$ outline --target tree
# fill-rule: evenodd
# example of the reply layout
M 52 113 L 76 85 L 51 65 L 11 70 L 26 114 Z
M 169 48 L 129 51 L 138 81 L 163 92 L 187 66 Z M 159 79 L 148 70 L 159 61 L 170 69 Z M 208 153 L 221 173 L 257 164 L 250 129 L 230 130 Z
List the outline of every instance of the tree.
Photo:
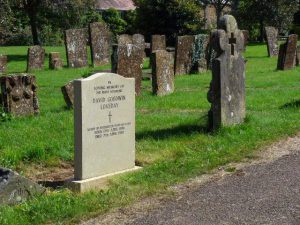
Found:
M 219 21 L 219 20 L 222 15 L 223 11 L 227 5 L 228 6 L 232 4 L 231 3 L 237 4 L 240 1 L 224 0 L 198 0 L 202 3 L 206 5 L 208 5 L 209 4 L 214 6 L 216 10 L 217 17 L 217 21 Z

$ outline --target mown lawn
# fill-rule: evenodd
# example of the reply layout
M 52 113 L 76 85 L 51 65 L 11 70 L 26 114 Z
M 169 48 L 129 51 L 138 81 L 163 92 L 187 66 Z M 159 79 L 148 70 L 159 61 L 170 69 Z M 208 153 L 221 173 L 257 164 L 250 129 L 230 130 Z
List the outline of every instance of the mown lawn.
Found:
M 92 217 L 97 214 L 103 213 L 113 208 L 125 206 L 141 198 L 151 195 L 166 192 L 169 186 L 202 174 L 221 165 L 248 157 L 252 157 L 255 150 L 279 139 L 295 134 L 300 131 L 300 68 L 290 71 L 276 71 L 277 58 L 268 58 L 266 46 L 262 45 L 249 46 L 246 53 L 247 63 L 246 81 L 247 103 L 247 118 L 245 124 L 229 128 L 224 128 L 215 133 L 208 133 L 206 128 L 207 118 L 207 112 L 210 106 L 206 98 L 211 77 L 210 73 L 181 76 L 176 78 L 176 92 L 170 96 L 162 97 L 151 96 L 151 81 L 143 81 L 143 95 L 137 98 L 136 137 L 137 163 L 145 168 L 141 171 L 113 179 L 109 190 L 82 194 L 74 194 L 66 190 L 49 191 L 47 195 L 38 197 L 18 206 L 0 208 L 0 224 L 55 224 L 76 223 L 79 219 Z M 96 69 L 64 69 L 59 71 L 52 71 L 46 70 L 35 73 L 38 82 L 41 114 L 36 117 L 16 118 L 6 121 L 0 122 L 0 165 L 19 170 L 30 165 L 39 164 L 44 167 L 53 167 L 65 161 L 73 161 L 73 110 L 67 110 L 59 88 L 70 80 L 83 76 Z M 26 67 L 26 47 L 0 47 L 0 53 L 9 55 L 9 72 L 23 72 Z M 65 55 L 63 47 L 46 47 L 47 52 L 58 51 Z

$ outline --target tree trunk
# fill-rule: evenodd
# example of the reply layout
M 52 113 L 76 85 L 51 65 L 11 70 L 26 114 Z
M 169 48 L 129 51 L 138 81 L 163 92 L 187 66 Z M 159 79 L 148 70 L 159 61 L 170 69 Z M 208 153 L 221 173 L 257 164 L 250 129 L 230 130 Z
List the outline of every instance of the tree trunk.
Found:
M 33 42 L 34 45 L 39 45 L 41 44 L 38 33 L 37 21 L 36 14 L 35 12 L 28 12 L 28 14 L 30 21 L 31 30 L 32 34 Z

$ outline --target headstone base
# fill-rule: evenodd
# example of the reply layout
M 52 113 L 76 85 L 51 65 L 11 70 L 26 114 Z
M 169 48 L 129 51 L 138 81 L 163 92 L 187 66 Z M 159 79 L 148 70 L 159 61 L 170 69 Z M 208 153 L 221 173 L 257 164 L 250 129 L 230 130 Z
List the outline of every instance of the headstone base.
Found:
M 67 182 L 66 186 L 73 191 L 76 192 L 82 193 L 94 190 L 102 190 L 108 188 L 109 181 L 112 177 L 126 173 L 133 172 L 142 169 L 142 167 L 139 167 L 137 166 L 132 169 L 124 170 L 122 171 L 109 174 L 98 177 L 93 178 L 84 180 L 80 180 L 78 181 L 72 180 Z

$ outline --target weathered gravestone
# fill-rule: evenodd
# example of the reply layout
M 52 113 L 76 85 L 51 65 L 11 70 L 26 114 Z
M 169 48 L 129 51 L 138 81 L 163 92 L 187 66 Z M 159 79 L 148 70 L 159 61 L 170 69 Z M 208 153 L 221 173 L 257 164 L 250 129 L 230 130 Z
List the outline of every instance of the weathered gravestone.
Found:
M 157 50 L 152 53 L 152 60 L 153 58 L 152 67 L 152 82 L 153 94 L 160 96 L 162 96 L 170 94 L 174 92 L 174 58 L 173 54 L 168 52 L 165 50 Z
M 297 46 L 296 60 L 296 66 L 300 66 L 300 45 Z
M 209 92 L 208 93 L 208 100 L 211 104 L 211 109 L 209 113 L 209 123 L 210 129 L 217 129 L 222 126 L 229 126 L 242 123 L 244 121 L 246 112 L 245 107 L 245 62 L 241 53 L 244 47 L 244 41 L 242 32 L 238 28 L 235 18 L 230 15 L 224 15 L 219 22 L 219 30 L 213 32 L 212 43 L 213 47 L 217 53 L 217 58 L 213 59 L 212 75 L 212 79 Z
M 207 71 L 208 69 L 208 59 L 209 37 L 210 39 L 209 35 L 203 34 L 198 34 L 200 35 L 195 35 L 195 42 L 193 54 L 192 58 L 193 64 L 191 73 L 192 72 L 197 72 L 201 73 Z
M 7 56 L 5 55 L 0 55 L 0 73 L 5 73 L 7 69 Z
M 60 53 L 58 52 L 51 52 L 49 55 L 49 69 L 54 69 L 52 70 L 61 69 L 63 66 L 63 62 L 61 58 L 60 57 Z
M 267 41 L 267 45 L 268 53 L 269 57 L 276 56 L 277 56 L 279 52 L 278 45 L 278 29 L 277 29 L 274 27 L 265 27 L 265 33 Z
M 28 47 L 27 65 L 27 72 L 35 70 L 39 70 L 43 69 L 44 65 L 45 55 L 45 49 L 44 49 L 40 46 L 33 46 L 29 48 Z
M 176 44 L 175 63 L 175 75 L 178 75 L 187 74 L 191 73 L 193 66 L 193 58 L 195 43 L 195 36 L 191 35 L 188 35 L 184 36 L 178 36 L 177 39 Z
M 242 30 L 244 37 L 244 51 L 246 51 L 247 46 L 249 42 L 249 31 L 247 30 Z
M 297 45 L 298 36 L 296 34 L 292 34 L 291 36 L 290 34 L 285 44 L 280 45 L 280 49 L 279 54 L 277 68 L 279 70 L 283 70 L 292 69 L 294 68 L 296 63 Z
M 150 45 L 151 53 L 158 50 L 166 50 L 166 36 L 164 35 L 152 35 L 151 37 L 151 41 Z
M 74 87 L 75 99 L 74 103 L 75 141 L 75 180 L 71 184 L 73 189 L 77 191 L 84 192 L 93 189 L 102 188 L 109 176 L 138 169 L 135 166 L 135 91 L 134 79 L 130 78 L 125 78 L 116 74 L 108 73 L 100 73 L 84 79 L 74 81 Z
M 18 116 L 23 116 L 37 114 L 39 113 L 39 107 L 37 93 L 37 89 L 36 80 L 35 76 L 30 75 L 26 74 L 20 74 L 18 75 L 11 75 L 0 77 L 1 91 L 1 102 L 3 107 L 6 112 L 11 113 Z
M 118 37 L 118 44 L 113 47 L 112 64 L 112 72 L 128 78 L 135 78 L 135 85 L 136 95 L 140 95 L 141 91 L 142 71 L 143 65 L 143 61 L 145 46 L 141 40 L 141 36 L 137 35 L 129 36 L 131 35 L 122 35 Z
M 109 29 L 105 23 L 95 22 L 97 23 L 91 23 L 89 26 L 89 31 L 90 41 L 92 60 L 93 66 L 100 66 L 105 65 L 110 63 L 110 54 L 111 38 L 111 34 Z
M 11 170 L 3 168 L 0 168 L 0 205 L 13 205 L 21 203 L 35 196 L 43 194 L 46 190 L 41 186 L 23 177 L 16 173 Z
M 85 67 L 88 66 L 88 59 L 87 50 L 86 29 L 71 29 L 65 31 L 65 42 L 67 55 L 68 67 L 75 68 Z
M 65 85 L 66 86 L 61 87 L 61 89 L 63 96 L 68 108 L 72 108 L 74 104 L 74 85 L 73 81 L 70 82 Z

